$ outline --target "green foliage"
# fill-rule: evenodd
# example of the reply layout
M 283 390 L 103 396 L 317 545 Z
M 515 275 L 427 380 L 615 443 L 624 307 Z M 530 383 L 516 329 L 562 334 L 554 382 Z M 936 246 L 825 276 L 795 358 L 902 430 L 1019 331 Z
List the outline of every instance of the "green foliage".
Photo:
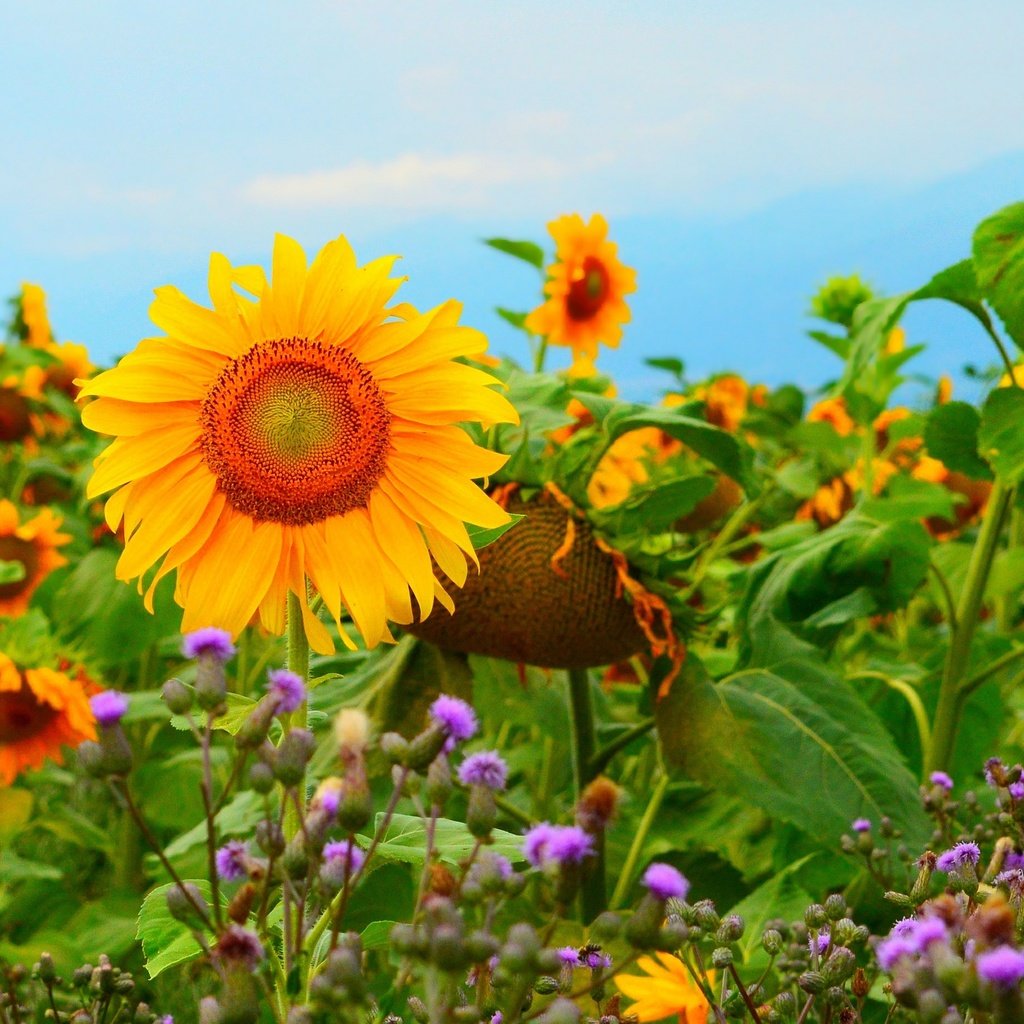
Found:
M 1008 333 L 1019 345 L 1024 348 L 1024 203 L 1017 203 L 1003 209 L 979 224 L 973 237 L 973 261 L 979 284 L 986 299 L 999 316 Z
M 1016 485 L 1024 476 L 1024 432 L 1020 429 L 1024 420 L 1024 390 L 1016 387 L 996 389 L 989 396 L 984 405 L 978 430 L 978 444 L 981 454 L 986 458 L 998 477 L 1007 485 Z
M 483 240 L 485 244 L 499 251 L 530 264 L 543 272 L 545 260 L 543 249 L 538 245 L 530 241 L 512 240 L 501 238 L 491 238 Z
M 941 461 L 950 469 L 978 479 L 992 479 L 992 472 L 988 464 L 978 454 L 978 434 L 981 418 L 977 410 L 967 403 L 956 401 L 937 406 L 928 416 L 924 438 L 929 455 Z

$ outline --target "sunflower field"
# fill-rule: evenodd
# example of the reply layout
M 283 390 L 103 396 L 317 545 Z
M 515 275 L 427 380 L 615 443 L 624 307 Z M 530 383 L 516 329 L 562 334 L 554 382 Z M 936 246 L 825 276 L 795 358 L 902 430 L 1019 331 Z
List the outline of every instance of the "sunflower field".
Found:
M 602 215 L 557 217 L 546 243 L 492 237 L 485 244 L 536 270 L 536 307 L 498 313 L 517 330 L 517 350 L 496 355 L 451 298 L 423 312 L 406 302 L 392 256 L 361 262 L 343 235 L 310 257 L 287 236 L 274 239 L 266 268 L 210 256 L 207 300 L 161 285 L 149 310 L 155 331 L 109 369 L 94 366 L 86 346 L 57 339 L 40 285 L 23 284 L 12 299 L 0 371 L 0 1024 L 516 1024 L 1024 1022 L 1024 203 L 985 218 L 957 262 L 903 295 L 877 295 L 856 276 L 826 280 L 813 295 L 811 339 L 834 354 L 834 376 L 812 392 L 725 372 L 694 381 L 677 352 L 647 361 L 663 380 L 655 402 L 626 401 L 601 366 L 603 349 L 628 342 L 631 298 L 640 286 Z M 900 324 L 906 309 L 927 300 L 959 306 L 967 373 L 925 378 L 914 365 L 923 348 Z

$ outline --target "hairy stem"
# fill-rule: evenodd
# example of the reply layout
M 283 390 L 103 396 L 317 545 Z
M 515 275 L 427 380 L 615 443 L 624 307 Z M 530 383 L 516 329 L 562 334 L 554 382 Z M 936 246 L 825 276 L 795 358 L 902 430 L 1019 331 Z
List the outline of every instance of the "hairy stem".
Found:
M 572 733 L 574 768 L 577 804 L 587 785 L 593 777 L 590 768 L 595 753 L 596 739 L 589 673 L 587 669 L 569 669 L 568 674 L 568 683 Z M 582 912 L 584 923 L 588 923 L 605 909 L 606 896 L 605 885 L 604 845 L 601 837 L 595 837 L 596 854 L 584 879 L 581 889 Z

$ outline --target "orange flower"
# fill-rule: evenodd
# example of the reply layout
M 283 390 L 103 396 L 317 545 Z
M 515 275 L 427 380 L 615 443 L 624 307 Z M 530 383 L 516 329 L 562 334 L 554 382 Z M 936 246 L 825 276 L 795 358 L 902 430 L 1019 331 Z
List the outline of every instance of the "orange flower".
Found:
M 886 356 L 898 354 L 904 351 L 905 347 L 906 337 L 905 331 L 902 327 L 898 326 L 891 330 L 886 340 L 883 351 Z
M 617 245 L 607 239 L 608 226 L 603 216 L 595 213 L 586 224 L 577 213 L 555 219 L 547 226 L 556 244 L 556 262 L 549 267 L 549 279 L 545 287 L 546 301 L 527 316 L 525 326 L 529 331 L 546 337 L 551 344 L 571 347 L 575 360 L 585 359 L 592 363 L 597 357 L 599 344 L 617 348 L 622 336 L 622 325 L 630 320 L 630 310 L 623 297 L 636 289 L 636 271 L 623 265 L 617 257 Z
M 20 670 L 9 657 L 0 652 L 0 784 L 10 785 L 23 770 L 39 768 L 46 759 L 62 764 L 62 746 L 76 747 L 84 741 L 96 739 L 95 722 L 86 693 L 81 684 L 61 672 L 45 667 Z
M 950 520 L 943 517 L 930 517 L 925 520 L 925 526 L 936 539 L 945 540 L 956 536 L 961 530 L 980 516 L 986 507 L 992 486 L 988 481 L 972 479 L 961 473 L 949 470 L 941 461 L 924 455 L 912 471 L 912 476 L 917 479 L 941 484 L 955 496 L 963 499 L 954 505 L 954 519 Z
M 0 562 L 18 562 L 24 567 L 24 576 L 19 580 L 0 584 L 0 616 L 16 616 L 26 611 L 32 595 L 49 573 L 68 562 L 56 549 L 70 541 L 70 536 L 57 532 L 62 520 L 47 509 L 41 509 L 36 516 L 23 524 L 19 524 L 19 513 L 11 502 L 3 499 L 0 503 Z
M 635 1003 L 628 1010 L 642 1024 L 674 1017 L 681 1024 L 706 1024 L 710 1007 L 702 992 L 681 960 L 667 953 L 656 952 L 657 962 L 649 957 L 641 957 L 636 964 L 646 975 L 618 975 L 615 980 L 619 989 Z M 709 972 L 709 979 L 713 984 L 715 972 Z
M 876 447 L 879 452 L 885 452 L 889 447 L 890 443 L 889 428 L 895 423 L 908 419 L 911 415 L 911 411 L 905 407 L 895 407 L 884 411 L 874 420 L 873 427 L 876 437 Z M 922 447 L 923 441 L 921 437 L 910 436 L 902 438 L 897 441 L 891 453 L 892 457 L 904 462 Z
M 952 397 L 953 387 L 952 379 L 948 374 L 944 374 L 939 377 L 936 392 L 936 404 L 940 405 L 948 403 Z
M 21 314 L 25 329 L 24 341 L 29 346 L 43 348 L 52 343 L 53 337 L 47 313 L 45 291 L 39 285 L 24 283 L 22 287 L 21 300 Z
M 79 387 L 74 383 L 76 379 L 87 379 L 96 368 L 91 362 L 86 346 L 71 342 L 46 345 L 45 349 L 56 361 L 45 369 L 45 384 L 63 392 L 73 399 L 78 395 Z
M 822 399 L 812 407 L 807 416 L 807 422 L 825 422 L 830 424 L 840 436 L 849 436 L 857 427 L 848 412 L 843 397 Z
M 735 374 L 726 374 L 715 379 L 705 388 L 698 389 L 695 396 L 705 401 L 705 416 L 710 423 L 730 432 L 737 430 L 746 413 L 751 393 L 749 386 L 743 378 Z
M 799 520 L 813 519 L 823 529 L 835 524 L 854 507 L 856 493 L 864 487 L 863 463 L 859 461 L 853 468 L 827 482 L 798 509 L 795 518 Z M 872 465 L 872 493 L 878 496 L 897 470 L 896 465 L 888 460 L 874 459 Z

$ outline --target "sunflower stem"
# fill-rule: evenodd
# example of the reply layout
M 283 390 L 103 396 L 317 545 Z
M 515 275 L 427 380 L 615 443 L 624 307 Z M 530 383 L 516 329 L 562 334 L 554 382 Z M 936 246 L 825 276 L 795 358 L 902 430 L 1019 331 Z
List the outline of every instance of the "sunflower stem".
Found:
M 295 593 L 290 591 L 288 595 L 287 616 L 287 658 L 289 670 L 301 677 L 304 683 L 308 683 L 309 669 L 309 646 L 304 627 L 300 599 Z M 304 779 L 297 787 L 298 799 L 295 806 L 289 803 L 285 805 L 284 824 L 284 834 L 288 841 L 298 833 L 305 807 L 306 791 Z M 304 701 L 297 710 L 288 715 L 285 724 L 285 731 L 292 728 L 308 728 L 308 702 Z
M 591 769 L 596 747 L 596 738 L 589 672 L 585 669 L 569 669 L 568 674 L 568 683 L 574 757 L 574 771 L 576 787 L 576 800 L 578 804 L 587 785 L 594 777 Z M 603 834 L 594 837 L 596 854 L 584 879 L 581 890 L 582 912 L 584 923 L 589 923 L 606 908 L 604 841 Z

